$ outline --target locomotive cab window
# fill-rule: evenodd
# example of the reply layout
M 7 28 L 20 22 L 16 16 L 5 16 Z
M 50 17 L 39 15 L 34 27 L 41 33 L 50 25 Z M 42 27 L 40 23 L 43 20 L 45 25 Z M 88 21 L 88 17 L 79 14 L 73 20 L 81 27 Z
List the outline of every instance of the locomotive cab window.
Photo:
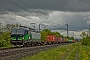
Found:
M 24 35 L 28 34 L 28 32 L 29 31 L 25 30 Z

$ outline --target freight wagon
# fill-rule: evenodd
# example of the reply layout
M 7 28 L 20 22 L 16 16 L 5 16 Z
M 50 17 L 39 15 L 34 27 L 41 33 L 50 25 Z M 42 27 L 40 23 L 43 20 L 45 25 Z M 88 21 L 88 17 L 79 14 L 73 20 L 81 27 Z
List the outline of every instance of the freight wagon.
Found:
M 56 37 L 53 35 L 47 35 L 46 42 L 47 40 L 47 44 L 51 44 L 55 43 Z
M 47 35 L 47 41 L 49 44 L 53 44 L 60 43 L 62 42 L 62 38 L 57 36 L 51 35 Z
M 69 39 L 68 38 L 68 43 L 75 43 L 77 41 Z

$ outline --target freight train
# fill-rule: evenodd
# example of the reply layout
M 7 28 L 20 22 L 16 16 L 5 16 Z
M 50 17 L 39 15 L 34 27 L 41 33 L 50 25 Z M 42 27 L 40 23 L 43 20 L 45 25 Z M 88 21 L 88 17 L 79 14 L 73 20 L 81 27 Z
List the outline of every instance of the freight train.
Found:
M 24 26 L 19 26 L 21 27 L 16 27 L 11 30 L 11 38 L 10 43 L 16 46 L 20 45 L 25 46 L 29 46 L 38 45 L 51 44 L 55 44 L 64 42 L 68 42 L 67 39 L 64 39 L 60 37 L 57 37 L 53 35 L 47 35 L 47 40 L 45 41 L 41 40 L 41 36 L 40 32 L 39 32 L 32 28 L 28 28 Z M 71 40 L 71 42 L 72 42 L 72 41 Z M 74 42 L 74 41 L 73 40 L 73 42 Z

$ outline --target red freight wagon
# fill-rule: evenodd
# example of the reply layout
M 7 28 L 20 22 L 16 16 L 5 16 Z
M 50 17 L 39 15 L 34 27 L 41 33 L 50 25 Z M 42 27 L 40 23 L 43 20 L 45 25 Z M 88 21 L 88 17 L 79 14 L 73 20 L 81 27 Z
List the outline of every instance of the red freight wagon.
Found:
M 62 43 L 60 42 L 62 42 L 62 37 L 59 37 L 58 42 Z
M 59 37 L 56 36 L 55 38 L 55 42 L 58 42 L 59 41 Z
M 47 42 L 55 42 L 56 38 L 54 35 L 47 35 Z

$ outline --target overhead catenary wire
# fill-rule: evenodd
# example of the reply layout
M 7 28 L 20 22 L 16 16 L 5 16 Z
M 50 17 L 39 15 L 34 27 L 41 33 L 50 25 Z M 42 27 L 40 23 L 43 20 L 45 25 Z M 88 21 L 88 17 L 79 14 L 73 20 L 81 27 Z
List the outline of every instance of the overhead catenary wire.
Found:
M 9 1 L 14 4 L 21 8 L 22 9 L 30 13 L 30 12 L 26 10 L 26 9 L 22 7 L 18 4 L 13 2 L 14 1 L 8 0 Z M 53 25 L 54 27 L 58 27 L 54 25 L 54 24 L 50 24 Z M 37 3 L 36 5 L 38 6 L 42 9 Z M 34 4 L 35 2 L 31 0 Z M 45 11 L 45 10 L 44 9 L 44 11 Z M 46 20 L 45 19 L 45 21 L 46 21 Z M 48 23 L 49 23 L 49 22 L 48 21 Z
M 43 8 L 41 7 L 37 4 L 37 3 L 32 0 L 31 0 L 33 3 L 41 9 Z
M 9 1 L 19 7 L 27 12 L 32 13 L 30 12 L 24 8 L 22 7 L 18 4 L 13 2 L 14 1 L 8 0 Z M 25 18 L 28 19 L 30 18 Z M 10 11 L 10 10 L 9 9 L 9 11 Z M 15 14 L 16 14 L 16 13 L 15 12 Z M 39 18 L 40 18 L 40 17 L 39 16 Z
M 30 13 L 31 13 L 31 12 L 22 7 L 18 4 L 13 2 L 14 1 L 8 0 L 13 3 L 22 9 Z M 58 27 L 56 26 L 54 25 L 56 24 L 50 24 L 53 25 L 54 27 Z M 60 25 L 62 28 L 67 29 L 65 28 L 64 27 Z M 35 4 L 38 6 L 42 9 L 39 5 Z M 45 9 L 44 11 L 46 12 Z M 33 0 L 31 0 L 31 1 L 32 1 Z M 46 21 L 46 20 L 45 19 L 45 21 Z M 48 21 L 48 23 L 49 23 L 49 22 Z M 58 28 L 58 29 L 59 29 L 60 28 Z
M 30 6 L 29 6 L 22 1 L 23 0 L 17 0 L 19 1 L 25 5 L 30 8 Z M 39 13 L 37 12 L 33 10 L 34 12 Z M 39 17 L 40 19 L 42 18 L 40 17 Z M 40 14 L 40 16 L 41 16 L 41 15 Z
M 32 0 L 31 0 L 33 3 L 41 9 L 43 8 L 41 7 L 37 4 L 37 3 Z M 66 28 L 62 26 L 59 24 L 62 28 L 66 29 Z M 44 11 L 45 11 L 45 10 L 44 9 Z
M 22 9 L 30 13 L 31 13 L 31 12 L 22 7 L 18 4 L 10 0 L 7 0 L 21 8 Z M 27 4 L 25 4 L 26 5 L 27 7 Z M 40 16 L 39 18 L 41 19 Z M 28 7 L 29 7 L 30 6 L 28 6 Z
M 1 12 L 6 13 L 7 13 L 7 12 L 0 10 Z M 18 14 L 14 12 L 14 14 L 20 16 L 22 15 L 18 15 Z M 13 10 L 8 9 L 6 10 L 11 11 Z M 28 19 L 30 18 L 25 18 Z M 9 13 L 8 12 L 8 14 L 9 14 Z M 32 21 L 33 21 L 33 20 L 32 19 Z M 12 13 L 13 13 L 13 12 L 12 12 Z
M 59 25 L 66 30 L 68 30 L 66 28 L 59 24 L 57 25 Z
M 30 13 L 31 13 L 31 12 L 22 7 L 18 4 L 13 2 L 14 1 L 8 0 L 9 1 L 14 4 L 21 8 L 22 9 Z
M 14 1 L 8 0 L 9 1 L 14 4 L 21 8 L 22 9 L 23 9 L 28 12 L 30 13 L 30 12 L 26 10 L 26 9 L 22 7 L 18 4 L 13 2 Z M 50 24 L 53 25 L 54 27 L 58 27 L 54 25 L 54 24 Z M 42 9 L 41 6 L 40 8 Z M 39 6 L 38 4 L 37 6 Z M 46 21 L 46 20 L 45 19 L 45 21 Z M 48 21 L 48 23 L 49 23 L 49 22 Z
M 59 24 L 60 26 L 66 30 L 67 30 L 67 37 L 68 35 L 68 22 L 67 24 L 67 28 L 65 28 Z M 35 5 L 42 9 L 39 5 L 32 0 L 31 0 Z M 44 9 L 44 11 L 45 11 L 45 10 Z M 57 18 L 56 19 L 57 21 Z M 54 26 L 54 25 L 53 24 L 53 26 Z M 59 29 L 59 28 L 58 27 L 58 29 Z
M 39 6 L 37 3 L 34 2 L 33 0 L 31 0 L 37 6 L 41 9 L 43 8 Z M 23 1 L 19 0 L 18 1 L 21 1 L 23 4 L 30 8 L 27 4 L 24 3 Z M 67 29 L 62 26 L 59 24 L 62 28 Z M 57 27 L 53 25 L 54 27 Z M 47 12 L 44 10 L 44 11 Z M 52 24 L 51 25 L 52 25 Z M 59 29 L 59 28 L 58 29 Z
M 0 10 L 1 12 L 6 13 L 9 15 L 10 15 L 10 13 Z M 21 16 L 22 15 L 18 15 L 18 14 L 14 12 L 15 15 Z M 12 10 L 8 9 L 6 10 L 10 11 Z M 28 19 L 27 17 L 26 19 Z M 13 12 L 12 11 L 12 13 L 13 13 Z M 32 19 L 32 21 L 33 21 L 33 20 Z

